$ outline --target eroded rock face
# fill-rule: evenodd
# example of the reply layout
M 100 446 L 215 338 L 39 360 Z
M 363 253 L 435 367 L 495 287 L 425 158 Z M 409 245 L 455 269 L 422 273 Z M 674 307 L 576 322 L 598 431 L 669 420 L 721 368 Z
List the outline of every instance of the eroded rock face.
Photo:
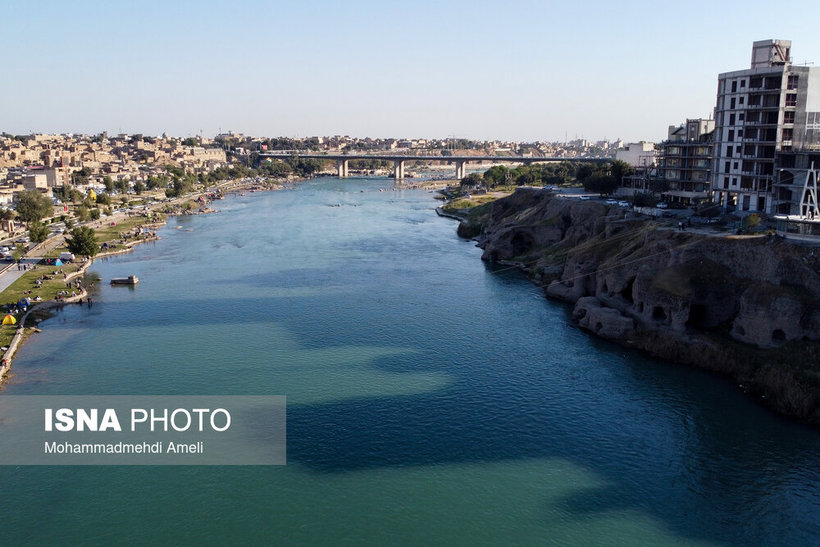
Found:
M 776 287 L 756 285 L 745 290 L 740 298 L 739 310 L 733 321 L 731 334 L 737 340 L 762 347 L 772 347 L 787 341 L 813 337 L 816 333 L 816 323 L 812 324 L 812 310 L 807 308 L 798 296 L 785 294 Z
M 483 259 L 517 264 L 545 287 L 548 296 L 575 304 L 573 319 L 581 327 L 610 340 L 623 342 L 659 357 L 727 374 L 756 394 L 766 395 L 766 404 L 783 413 L 820 424 L 820 386 L 813 376 L 803 374 L 789 363 L 813 364 L 820 361 L 820 254 L 773 237 L 745 238 L 710 236 L 659 228 L 653 223 L 631 217 L 621 209 L 596 202 L 556 198 L 544 191 L 519 190 L 511 196 L 494 202 L 482 237 Z
M 572 316 L 579 326 L 591 331 L 604 338 L 612 340 L 629 340 L 634 334 L 634 322 L 631 318 L 623 316 L 620 312 L 615 309 L 606 307 L 595 297 L 584 297 L 577 300 Z
M 820 264 L 810 251 L 773 238 L 745 239 L 707 236 L 673 230 L 660 230 L 643 221 L 626 217 L 623 209 L 593 202 L 557 198 L 540 190 L 526 189 L 494 203 L 483 242 L 485 260 L 515 262 L 536 273 L 548 296 L 572 303 L 593 296 L 601 307 L 613 310 L 641 330 L 675 333 L 683 339 L 697 332 L 722 332 L 741 342 L 763 348 L 801 339 L 820 340 Z M 619 327 L 601 336 L 612 337 L 615 331 L 628 329 Z M 591 305 L 587 300 L 580 309 L 587 310 Z M 563 263 L 560 275 L 554 275 Z
M 802 369 L 820 361 L 820 254 L 775 238 L 714 237 L 660 228 L 653 223 L 631 217 L 619 207 L 608 207 L 601 203 L 557 198 L 539 190 L 519 190 L 509 197 L 494 202 L 482 237 L 483 259 L 517 264 L 545 288 L 547 296 L 575 304 L 573 320 L 581 327 L 604 338 L 631 345 L 663 359 L 712 370 L 732 377 L 753 393 L 765 396 L 765 404 L 780 412 L 820 425 L 820 382 Z
M 565 241 L 579 242 L 591 237 L 594 231 L 603 229 L 604 223 L 598 225 L 600 217 L 605 216 L 611 211 L 614 218 L 623 218 L 623 210 L 619 208 L 610 208 L 600 203 L 586 203 L 557 199 L 550 193 L 536 189 L 520 189 L 508 197 L 494 202 L 487 227 L 485 231 L 486 238 L 483 244 L 484 251 L 482 259 L 492 261 L 517 260 L 543 248 Z

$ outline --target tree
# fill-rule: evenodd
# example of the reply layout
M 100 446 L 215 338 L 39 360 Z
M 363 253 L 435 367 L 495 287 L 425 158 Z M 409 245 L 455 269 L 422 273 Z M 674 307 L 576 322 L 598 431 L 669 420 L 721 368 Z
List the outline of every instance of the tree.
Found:
M 99 193 L 96 200 L 97 205 L 110 205 L 111 203 L 111 198 L 109 194 L 107 193 Z
M 192 185 L 188 178 L 181 178 L 175 177 L 173 183 L 173 187 L 166 189 L 166 197 L 179 197 L 191 191 Z
M 8 209 L 2 208 L 4 209 L 0 209 L 0 220 L 10 220 L 14 219 L 16 215 L 15 211 Z
M 19 218 L 24 222 L 36 222 L 47 216 L 50 216 L 53 212 L 53 205 L 52 201 L 38 190 L 21 191 L 18 195 L 17 213 Z
M 147 181 L 147 187 L 152 190 L 165 186 L 167 183 L 167 177 L 163 176 L 156 177 L 150 176 Z
M 462 188 L 471 187 L 476 188 L 483 185 L 483 177 L 477 173 L 473 173 L 461 179 L 460 185 Z
M 84 167 L 79 170 L 72 173 L 71 177 L 73 185 L 84 185 L 88 183 L 89 176 L 93 173 L 89 167 Z
M 91 220 L 97 220 L 100 218 L 101 212 L 99 208 L 95 208 L 90 210 L 90 216 Z
M 583 184 L 594 173 L 596 169 L 596 165 L 589 163 L 584 163 L 577 167 L 576 174 L 576 179 Z
M 68 202 L 71 201 L 71 195 L 72 189 L 71 185 L 62 185 L 64 186 L 55 187 L 52 191 L 55 197 L 59 199 L 64 202 Z
M 75 215 L 79 221 L 83 222 L 90 220 L 90 213 L 88 207 L 81 205 L 75 209 Z
M 612 174 L 607 174 L 606 171 L 598 170 L 585 179 L 583 183 L 585 190 L 598 193 L 601 195 L 608 195 L 615 191 L 619 187 L 619 183 Z
M 111 193 L 115 189 L 115 185 L 113 180 L 112 180 L 110 176 L 105 176 L 103 179 L 103 183 L 106 189 L 106 192 Z
M 516 185 L 532 185 L 535 181 L 535 175 L 531 172 L 526 172 L 519 175 L 516 179 Z
M 509 170 L 506 166 L 496 165 L 490 168 L 484 173 L 483 177 L 489 186 L 494 186 L 502 184 L 506 181 Z
M 621 160 L 612 160 L 610 163 L 610 173 L 614 178 L 619 187 L 622 183 L 623 177 L 628 176 L 635 173 L 635 169 L 627 163 Z
M 66 241 L 69 251 L 77 255 L 90 257 L 96 255 L 99 249 L 96 239 L 94 230 L 86 226 L 81 226 L 73 229 L 71 233 L 71 237 L 67 237 Z
M 142 181 L 138 181 L 134 183 L 134 190 L 137 195 L 141 194 L 145 191 L 146 187 L 146 186 Z
M 29 223 L 29 237 L 31 241 L 36 243 L 40 243 L 44 241 L 48 238 L 49 233 L 49 229 L 47 225 L 38 221 L 33 221 Z
M 116 181 L 115 185 L 121 194 L 126 194 L 129 188 L 129 181 L 125 179 L 121 179 L 117 181 Z

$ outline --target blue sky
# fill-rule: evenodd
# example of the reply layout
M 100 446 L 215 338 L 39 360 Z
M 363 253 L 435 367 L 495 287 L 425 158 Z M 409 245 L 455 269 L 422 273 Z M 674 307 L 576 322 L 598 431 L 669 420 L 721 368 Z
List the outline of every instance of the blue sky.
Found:
M 378 2 L 357 1 L 131 2 L 13 2 L 0 1 L 3 61 L 0 66 L 0 132 L 132 133 L 212 136 L 226 130 L 261 136 L 335 135 L 530 140 L 598 139 L 657 140 L 665 138 L 667 126 L 691 117 L 706 117 L 713 111 L 718 73 L 748 67 L 752 41 L 772 38 L 791 39 L 794 62 L 820 62 L 820 3 L 793 1 L 783 6 L 769 1 L 677 2 L 654 1 Z

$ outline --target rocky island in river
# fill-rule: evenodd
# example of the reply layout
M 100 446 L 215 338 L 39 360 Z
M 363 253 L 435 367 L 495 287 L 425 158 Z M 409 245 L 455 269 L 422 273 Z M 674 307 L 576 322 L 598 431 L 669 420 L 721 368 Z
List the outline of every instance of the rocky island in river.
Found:
M 775 411 L 815 424 L 820 424 L 820 257 L 814 249 L 798 246 L 774 236 L 738 237 L 681 231 L 638 217 L 619 207 L 598 202 L 561 198 L 540 189 L 522 188 L 510 196 L 489 204 L 460 222 L 459 235 L 478 239 L 486 261 L 517 265 L 544 288 L 548 296 L 574 304 L 572 318 L 577 325 L 607 339 L 647 351 L 657 357 L 718 372 L 728 376 Z

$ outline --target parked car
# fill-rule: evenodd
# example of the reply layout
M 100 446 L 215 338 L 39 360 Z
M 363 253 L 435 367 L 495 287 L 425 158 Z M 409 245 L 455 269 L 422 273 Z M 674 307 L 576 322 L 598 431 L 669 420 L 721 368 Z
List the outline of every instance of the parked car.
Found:
M 630 203 L 622 200 L 623 201 L 619 201 L 618 204 L 620 207 L 624 207 L 626 208 L 630 207 Z
M 657 203 L 656 207 L 662 209 L 666 209 L 668 208 L 668 204 L 665 202 L 661 202 Z
M 617 205 L 618 201 L 614 199 L 607 199 L 605 203 L 608 205 Z

